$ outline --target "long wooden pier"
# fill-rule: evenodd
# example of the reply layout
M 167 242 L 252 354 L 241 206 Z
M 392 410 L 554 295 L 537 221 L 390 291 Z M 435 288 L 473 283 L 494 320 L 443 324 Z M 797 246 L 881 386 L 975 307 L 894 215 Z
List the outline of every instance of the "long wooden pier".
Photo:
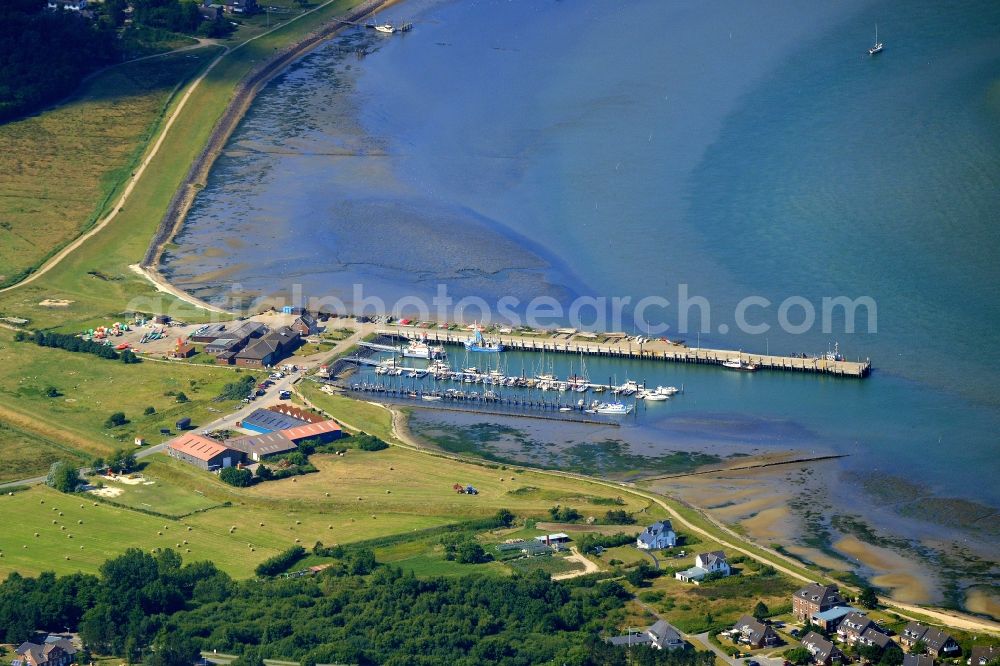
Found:
M 738 359 L 756 365 L 762 370 L 801 372 L 852 378 L 866 378 L 871 372 L 871 360 L 854 361 L 747 353 L 739 351 L 693 348 L 660 340 L 650 340 L 640 344 L 630 339 L 611 342 L 596 342 L 564 337 L 560 339 L 540 336 L 491 335 L 487 338 L 499 341 L 506 350 L 582 354 L 619 358 L 714 365 L 721 365 L 726 361 Z M 429 329 L 401 329 L 394 330 L 379 329 L 377 333 L 384 336 L 454 345 L 462 344 L 472 334 L 468 331 L 449 331 Z

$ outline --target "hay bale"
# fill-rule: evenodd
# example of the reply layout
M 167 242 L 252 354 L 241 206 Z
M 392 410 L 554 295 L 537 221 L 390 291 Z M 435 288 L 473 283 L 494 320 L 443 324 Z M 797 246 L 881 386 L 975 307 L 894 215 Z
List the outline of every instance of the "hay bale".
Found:
M 330 495 L 329 491 L 328 493 L 327 491 L 325 494 L 326 497 L 329 497 Z
M 300 543 L 301 541 L 301 539 L 297 538 L 295 539 L 295 543 Z
M 71 534 L 67 534 L 67 538 L 72 539 L 73 537 L 73 535 Z
M 78 520 L 78 525 L 82 525 L 83 523 L 82 519 Z
M 34 535 L 36 538 L 41 536 L 40 535 L 38 532 L 37 532 L 35 532 Z
M 376 519 L 376 515 L 373 514 L 371 517 L 372 519 Z
M 162 536 L 163 535 L 162 531 L 158 531 L 157 534 L 158 536 Z
M 391 494 L 391 491 L 387 489 L 385 492 L 387 493 L 385 494 Z
M 264 527 L 265 525 L 265 523 L 264 522 L 260 522 L 259 525 L 260 527 Z
M 192 531 L 193 528 L 191 526 L 187 526 L 187 531 Z
M 333 525 L 328 525 L 328 530 L 332 530 L 333 529 Z
M 40 504 L 44 504 L 45 503 L 43 498 L 41 501 L 40 499 Z
M 53 524 L 58 524 L 58 521 L 54 519 L 52 521 Z
M 63 531 L 67 528 L 63 525 L 61 525 L 60 528 L 61 531 Z
M 295 523 L 297 525 L 301 525 L 301 521 L 300 520 L 296 520 Z

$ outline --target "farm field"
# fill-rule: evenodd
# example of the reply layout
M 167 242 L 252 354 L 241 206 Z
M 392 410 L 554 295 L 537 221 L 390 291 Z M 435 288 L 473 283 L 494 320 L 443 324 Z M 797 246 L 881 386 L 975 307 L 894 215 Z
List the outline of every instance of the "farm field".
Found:
M 51 439 L 19 429 L 11 424 L 0 421 L 0 449 L 4 456 L 4 463 L 0 468 L 0 483 L 31 477 L 47 470 L 51 463 L 61 460 L 83 465 L 85 458 L 80 452 Z
M 396 447 L 376 452 L 349 451 L 345 456 L 315 455 L 310 460 L 320 469 L 319 473 L 257 485 L 246 492 L 247 497 L 279 499 L 308 504 L 327 502 L 337 505 L 362 507 L 376 511 L 406 510 L 418 514 L 448 516 L 483 517 L 493 515 L 499 508 L 506 508 L 521 516 L 540 518 L 547 516 L 548 509 L 557 504 L 578 509 L 584 516 L 603 516 L 609 506 L 594 501 L 618 496 L 614 490 L 586 482 L 542 475 L 526 471 L 513 471 L 454 461 L 445 463 L 439 458 Z M 647 515 L 654 515 L 645 500 L 627 495 L 619 508 L 632 512 L 647 510 Z M 456 494 L 452 486 L 456 484 L 476 486 L 479 495 Z
M 111 67 L 90 80 L 74 99 L 54 109 L 0 126 L 0 172 L 5 173 L 0 202 L 0 287 L 14 282 L 103 216 L 120 186 L 136 163 L 177 86 L 185 81 L 217 51 L 214 47 Z
M 223 112 L 238 81 L 277 50 L 295 41 L 356 4 L 353 0 L 337 0 L 298 20 L 291 13 L 282 28 L 266 34 L 256 32 L 266 25 L 267 17 L 259 15 L 248 20 L 231 44 L 254 34 L 260 34 L 259 38 L 231 50 L 208 74 L 190 96 L 142 178 L 137 182 L 124 209 L 112 222 L 46 274 L 29 284 L 0 296 L 0 314 L 30 319 L 33 327 L 69 327 L 75 329 L 99 316 L 128 309 L 171 314 L 175 318 L 190 321 L 204 321 L 209 313 L 155 290 L 151 284 L 127 269 L 142 258 L 170 201 L 194 160 L 207 141 L 212 128 Z M 64 299 L 72 302 L 60 308 L 39 308 L 38 303 L 46 299 Z M 271 27 L 279 21 L 278 16 L 271 16 Z M 171 110 L 178 103 L 176 98 L 169 103 Z M 212 56 L 219 54 L 216 46 Z M 201 62 L 207 64 L 207 55 Z
M 239 489 L 225 485 L 217 478 L 159 453 L 143 461 L 142 475 L 153 484 L 105 482 L 105 486 L 121 489 L 107 504 L 88 494 L 64 495 L 42 486 L 0 497 L 0 520 L 15 526 L 0 537 L 0 575 L 16 570 L 32 574 L 44 569 L 94 571 L 104 559 L 129 547 L 176 547 L 186 559 L 212 559 L 233 576 L 248 577 L 257 563 L 297 542 L 309 549 L 317 540 L 329 545 L 380 538 L 492 515 L 500 508 L 508 508 L 520 517 L 543 516 L 555 501 L 578 508 L 586 516 L 590 507 L 606 510 L 606 504 L 592 505 L 591 499 L 611 496 L 615 489 L 527 472 L 514 474 L 480 465 L 455 461 L 444 464 L 439 458 L 394 446 L 379 452 L 349 451 L 345 456 L 315 455 L 311 458 L 321 472 Z M 505 564 L 461 565 L 443 559 L 438 537 L 427 537 L 412 544 L 400 542 L 381 549 L 381 557 L 423 575 L 485 571 L 506 575 L 510 570 Z M 451 487 L 457 481 L 480 488 L 480 495 L 458 495 Z M 630 499 L 622 508 L 633 511 L 645 508 L 645 499 Z M 485 548 L 507 537 L 490 534 L 479 536 Z M 178 520 L 171 516 L 197 511 Z
M 124 446 L 132 446 L 137 435 L 157 444 L 161 439 L 160 428 L 173 428 L 177 419 L 190 416 L 194 425 L 212 420 L 229 411 L 235 402 L 212 402 L 224 385 L 236 379 L 234 370 L 150 361 L 128 365 L 117 361 L 98 358 L 92 355 L 36 346 L 33 342 L 15 342 L 10 331 L 0 330 L 0 424 L 6 424 L 9 432 L 19 431 L 24 435 L 39 436 L 41 454 L 32 465 L 17 437 L 6 435 L 0 428 L 0 452 L 7 456 L 8 447 L 14 460 L 21 460 L 16 478 L 46 471 L 56 449 L 61 448 L 69 455 L 102 455 Z M 131 423 L 107 430 L 103 424 L 110 413 L 123 411 Z M 190 401 L 181 404 L 169 392 L 182 392 Z M 56 388 L 59 396 L 45 397 L 48 387 Z M 154 406 L 155 414 L 143 416 L 144 408 Z

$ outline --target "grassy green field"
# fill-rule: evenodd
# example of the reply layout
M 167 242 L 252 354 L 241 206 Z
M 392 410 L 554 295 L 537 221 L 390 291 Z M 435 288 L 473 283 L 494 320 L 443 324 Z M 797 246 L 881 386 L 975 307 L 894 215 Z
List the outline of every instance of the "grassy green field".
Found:
M 84 455 L 102 455 L 123 446 L 132 446 L 135 437 L 142 437 L 151 443 L 160 442 L 160 428 L 173 428 L 180 417 L 190 417 L 194 425 L 210 421 L 233 409 L 235 402 L 213 402 L 225 384 L 235 380 L 235 370 L 215 366 L 205 367 L 149 361 L 129 365 L 84 354 L 37 346 L 30 342 L 14 342 L 12 332 L 0 329 L 0 427 L 0 450 L 5 455 L 4 478 L 13 479 L 43 473 L 55 458 L 78 459 Z M 111 429 L 103 427 L 107 416 L 116 411 L 123 411 L 131 423 Z M 166 394 L 171 391 L 184 393 L 190 401 L 179 404 L 175 397 Z M 45 397 L 47 387 L 54 387 L 61 394 L 57 397 Z M 24 437 L 37 438 L 37 447 L 24 444 Z M 146 406 L 154 407 L 156 414 L 143 416 Z
M 542 516 L 555 500 L 586 513 L 594 498 L 607 497 L 615 491 L 588 483 L 524 472 L 516 475 L 479 465 L 456 462 L 444 464 L 438 458 L 396 447 L 377 452 L 350 451 L 346 456 L 313 455 L 318 473 L 263 484 L 247 489 L 236 489 L 222 483 L 218 477 L 160 454 L 150 458 L 141 473 L 149 483 L 104 482 L 121 493 L 94 506 L 95 498 L 87 494 L 67 496 L 41 486 L 0 498 L 0 520 L 17 527 L 5 531 L 1 544 L 0 575 L 15 570 L 32 574 L 44 569 L 93 571 L 106 557 L 130 547 L 177 547 L 186 558 L 211 558 L 235 576 L 248 576 L 256 563 L 297 542 L 309 548 L 314 542 L 347 543 L 412 532 L 494 514 L 500 508 L 508 508 L 520 516 Z M 425 537 L 413 543 L 397 543 L 379 550 L 380 557 L 421 574 L 467 572 L 471 568 L 445 560 L 437 537 Z M 456 482 L 475 484 L 481 493 L 475 496 L 455 494 L 451 485 Z M 506 564 L 491 563 L 475 569 L 504 575 L 512 571 Z M 480 534 L 484 547 L 502 540 L 503 535 Z M 537 487 L 544 492 L 524 495 L 512 491 L 524 486 Z M 624 507 L 634 511 L 646 506 L 645 500 L 638 499 Z M 151 510 L 168 516 L 148 515 Z
M 170 313 L 176 318 L 192 321 L 205 320 L 206 313 L 155 290 L 149 283 L 129 271 L 128 267 L 141 259 L 170 201 L 230 100 L 236 84 L 253 68 L 263 62 L 276 51 L 313 31 L 356 4 L 356 0 L 337 0 L 295 20 L 272 15 L 271 26 L 283 19 L 285 24 L 271 32 L 256 32 L 266 27 L 266 17 L 261 15 L 245 20 L 246 25 L 230 44 L 253 33 L 260 36 L 227 53 L 193 92 L 133 191 L 125 208 L 114 220 L 51 271 L 34 282 L 0 296 L 0 315 L 29 318 L 33 327 L 62 327 L 74 330 L 96 318 L 127 309 Z M 73 301 L 62 308 L 39 308 L 38 303 L 47 298 Z M 169 110 L 177 104 L 179 95 L 171 100 Z M 90 201 L 91 211 L 98 206 L 98 201 Z M 95 273 L 108 279 L 91 277 Z
M 594 503 L 596 499 L 616 496 L 613 490 L 594 484 L 524 471 L 513 472 L 455 461 L 444 463 L 441 459 L 395 447 L 372 453 L 351 450 L 344 456 L 318 455 L 311 458 L 321 473 L 261 484 L 246 491 L 246 497 L 284 500 L 308 506 L 319 502 L 370 511 L 407 511 L 415 514 L 445 516 L 484 517 L 494 514 L 499 508 L 506 508 L 520 515 L 537 518 L 547 517 L 547 510 L 555 504 L 576 508 L 585 516 L 602 516 L 608 507 Z M 648 502 L 635 498 L 626 498 L 622 509 L 636 512 L 648 508 Z M 475 485 L 479 495 L 458 494 L 452 488 L 455 483 Z M 541 490 L 523 495 L 517 491 L 527 487 Z
M 4 463 L 0 468 L 0 482 L 10 481 L 31 477 L 47 470 L 52 463 L 60 459 L 82 465 L 85 461 L 85 456 L 78 451 L 55 440 L 16 427 L 11 424 L 0 421 L 0 450 L 4 458 Z
M 175 89 L 203 65 L 219 49 L 209 48 L 111 67 L 90 80 L 74 99 L 49 111 L 0 126 L 0 172 L 4 173 L 0 202 L 0 286 L 10 284 L 83 231 L 109 210 L 119 186 L 130 174 Z

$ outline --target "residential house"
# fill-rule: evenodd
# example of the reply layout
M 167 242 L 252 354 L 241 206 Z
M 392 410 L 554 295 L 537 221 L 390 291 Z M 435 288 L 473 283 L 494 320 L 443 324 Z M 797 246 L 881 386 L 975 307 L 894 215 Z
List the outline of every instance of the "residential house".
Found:
M 259 10 L 259 6 L 257 0 L 224 0 L 222 2 L 224 9 L 227 13 L 233 13 L 248 14 L 253 13 Z
M 647 629 L 647 633 L 652 639 L 652 645 L 658 649 L 684 649 L 686 645 L 678 630 L 664 620 L 659 620 Z
M 295 349 L 300 339 L 299 334 L 288 327 L 282 327 L 271 331 L 249 344 L 235 356 L 236 365 L 246 367 L 264 367 L 273 365 Z
M 919 642 L 926 646 L 928 655 L 949 658 L 957 656 L 961 653 L 961 649 L 956 640 L 945 632 L 939 629 L 923 625 L 917 622 L 909 622 L 900 635 L 900 642 L 908 648 Z
M 809 632 L 806 636 L 801 639 L 801 644 L 809 651 L 812 656 L 814 663 L 821 666 L 829 666 L 835 663 L 842 663 L 844 660 L 844 655 L 833 643 L 825 639 L 819 634 L 815 632 Z
M 995 661 L 1000 660 L 1000 646 L 991 645 L 987 646 L 975 646 L 971 649 L 968 663 L 971 666 L 985 666 L 990 663 Z M 924 664 L 914 665 L 915 666 L 928 666 Z M 903 666 L 910 666 L 905 664 Z
M 290 327 L 304 337 L 317 334 L 318 332 L 318 323 L 315 317 L 307 313 L 304 313 L 295 319 Z
M 879 648 L 880 653 L 892 647 L 898 647 L 893 640 L 876 625 L 870 627 L 860 636 L 856 642 L 857 646 L 874 647 Z
M 72 11 L 82 11 L 88 7 L 88 0 L 48 0 L 47 7 L 54 10 L 62 8 L 61 9 Z
M 936 662 L 934 658 L 929 655 L 923 654 L 924 655 L 904 654 L 902 666 L 935 666 Z
M 857 642 L 868 629 L 877 626 L 874 622 L 863 613 L 858 611 L 850 611 L 841 619 L 836 629 L 836 632 L 841 641 L 853 644 Z
M 650 645 L 655 648 L 671 650 L 678 649 L 685 649 L 687 646 L 680 634 L 673 626 L 663 620 L 659 620 L 643 631 L 633 631 L 627 634 L 610 638 L 608 642 L 614 646 Z
M 244 458 L 243 453 L 213 439 L 192 433 L 186 433 L 166 443 L 168 455 L 208 471 L 234 466 L 242 462 Z
M 199 13 L 203 19 L 211 21 L 219 20 L 223 13 L 223 8 L 221 4 L 209 4 L 211 5 L 202 4 L 198 6 Z
M 669 520 L 665 520 L 653 524 L 646 528 L 638 535 L 636 544 L 637 548 L 645 550 L 653 550 L 669 548 L 675 546 L 677 542 L 677 537 Z
M 714 551 L 712 552 L 698 554 L 695 559 L 695 566 L 683 571 L 675 573 L 675 578 L 684 582 L 692 582 L 697 583 L 710 575 L 728 576 L 732 571 L 723 551 Z
M 769 623 L 761 621 L 749 615 L 743 615 L 734 626 L 732 631 L 736 641 L 746 645 L 753 649 L 758 649 L 764 647 L 771 647 L 779 644 L 780 640 L 778 635 Z
M 834 585 L 820 585 L 816 583 L 812 583 L 794 593 L 792 601 L 794 617 L 800 622 L 807 622 L 816 614 L 844 604 L 843 600 L 839 593 L 838 587 Z
M 41 645 L 29 642 L 22 643 L 15 651 L 17 657 L 11 662 L 13 666 L 68 666 L 73 663 L 77 650 L 70 640 L 63 638 L 52 641 L 47 641 Z

